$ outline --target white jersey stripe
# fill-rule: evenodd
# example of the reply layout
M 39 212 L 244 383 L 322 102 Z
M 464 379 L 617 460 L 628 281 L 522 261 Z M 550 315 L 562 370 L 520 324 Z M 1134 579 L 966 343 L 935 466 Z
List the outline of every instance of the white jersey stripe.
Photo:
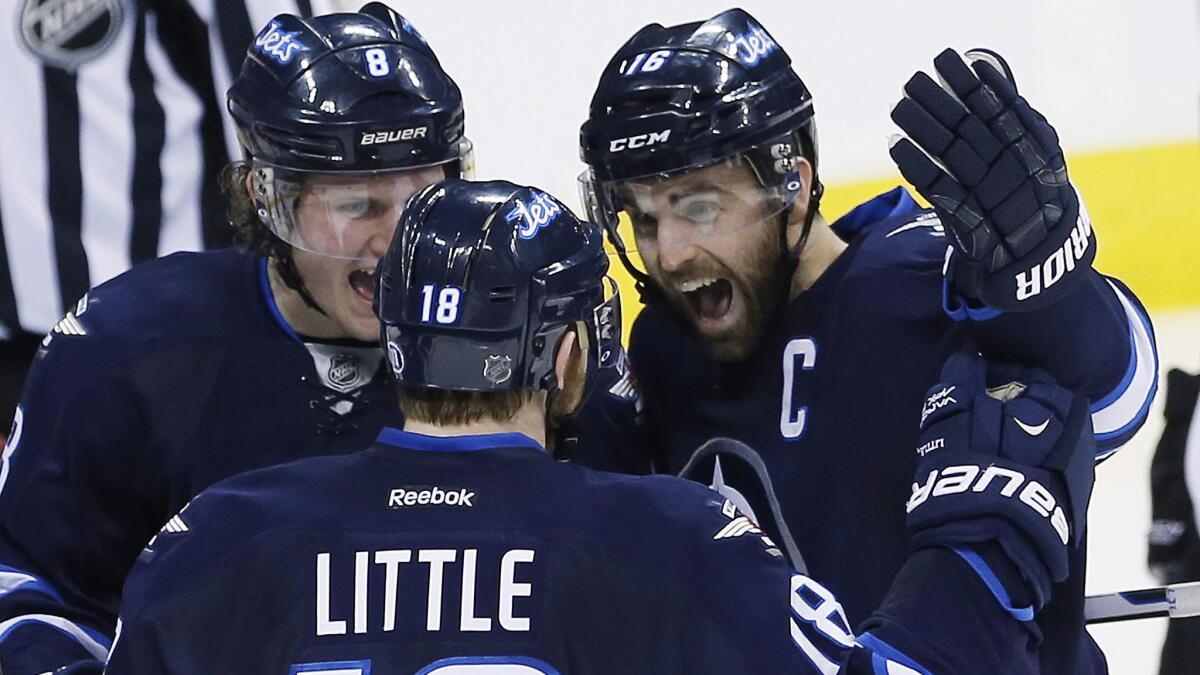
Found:
M 62 617 L 43 614 L 31 614 L 15 617 L 0 623 L 0 643 L 14 630 L 25 624 L 38 623 L 49 626 L 67 635 L 76 641 L 95 658 L 102 661 L 106 659 L 108 654 L 108 646 L 98 641 L 82 627 Z
M 1132 371 L 1127 382 L 1122 382 L 1118 389 L 1104 399 L 1091 412 L 1096 439 L 1102 441 L 1125 432 L 1143 417 L 1156 388 L 1158 367 L 1158 359 L 1147 320 L 1119 288 L 1110 281 L 1110 285 L 1120 301 L 1130 325 L 1130 331 Z
M 193 94 L 191 88 L 175 72 L 160 42 L 156 15 L 150 13 L 146 18 L 146 60 L 155 79 L 155 93 L 160 102 L 173 102 L 162 107 L 165 117 L 165 137 L 160 161 L 163 209 L 158 252 L 160 256 L 176 250 L 196 250 L 203 247 L 202 229 L 195 225 L 201 222 L 200 192 L 204 159 L 200 128 L 203 112 L 202 104 Z
M 130 196 L 133 161 L 134 133 L 132 117 L 132 93 L 128 83 L 130 55 L 133 47 L 136 18 L 134 12 L 124 12 L 122 26 L 112 44 L 97 58 L 79 67 L 77 87 L 80 111 L 80 159 L 83 193 L 81 237 L 87 256 L 90 285 L 95 286 L 129 268 L 128 242 L 132 211 Z M 103 110 L 109 113 L 104 116 L 84 114 L 88 110 Z

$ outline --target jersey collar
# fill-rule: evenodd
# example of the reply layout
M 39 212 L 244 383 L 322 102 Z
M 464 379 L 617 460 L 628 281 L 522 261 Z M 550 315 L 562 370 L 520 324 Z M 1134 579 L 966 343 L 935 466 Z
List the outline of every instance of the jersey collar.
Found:
M 546 448 L 528 436 L 520 433 L 504 433 L 442 437 L 419 434 L 385 426 L 378 437 L 376 442 L 410 450 L 430 452 L 473 452 L 504 448 L 530 448 L 546 453 Z
M 897 187 L 892 190 L 877 196 L 859 205 L 833 223 L 831 227 L 836 234 L 844 240 L 849 241 L 862 230 L 868 226 L 886 219 L 917 211 L 921 208 L 904 187 Z

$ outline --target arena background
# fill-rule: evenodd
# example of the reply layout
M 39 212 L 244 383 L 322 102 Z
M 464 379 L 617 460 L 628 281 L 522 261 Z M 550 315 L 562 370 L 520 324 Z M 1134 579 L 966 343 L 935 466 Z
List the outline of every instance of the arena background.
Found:
M 1155 323 L 1163 367 L 1200 368 L 1200 280 L 1195 261 L 1200 246 L 1200 14 L 1195 0 L 1012 0 L 1002 3 L 961 0 L 913 0 L 903 3 L 874 0 L 790 0 L 786 2 L 748 1 L 742 6 L 756 16 L 786 50 L 814 94 L 819 131 L 821 176 L 829 188 L 822 210 L 831 220 L 857 203 L 898 183 L 898 176 L 887 155 L 887 138 L 894 130 L 887 115 L 907 78 L 945 47 L 990 47 L 1009 59 L 1022 93 L 1057 127 L 1068 155 L 1070 174 L 1085 195 L 1099 238 L 1098 268 L 1127 281 L 1149 307 Z M 465 93 L 468 135 L 476 144 L 477 178 L 504 178 L 536 185 L 577 206 L 578 132 L 599 73 L 622 41 L 647 22 L 672 24 L 704 18 L 730 6 L 707 0 L 560 2 L 509 0 L 502 2 L 390 2 L 424 33 Z M 1089 591 L 1097 592 L 1153 585 L 1144 563 L 1149 514 L 1148 466 L 1161 426 L 1161 395 L 1147 424 L 1135 440 L 1098 470 L 1098 484 L 1091 510 Z M 1113 674 L 1155 673 L 1164 619 L 1101 626 L 1092 631 L 1108 655 Z M 631 321 L 637 309 L 634 293 L 626 292 L 626 321 Z

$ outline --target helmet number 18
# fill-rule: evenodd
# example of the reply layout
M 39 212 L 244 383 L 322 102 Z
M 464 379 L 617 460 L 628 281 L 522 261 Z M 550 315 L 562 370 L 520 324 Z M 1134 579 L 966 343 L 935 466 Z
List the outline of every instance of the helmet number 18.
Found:
M 455 323 L 458 318 L 462 290 L 458 287 L 450 286 L 443 287 L 439 290 L 435 284 L 427 284 L 422 287 L 422 300 L 421 323 L 434 323 L 446 325 Z M 436 296 L 436 308 L 433 304 Z

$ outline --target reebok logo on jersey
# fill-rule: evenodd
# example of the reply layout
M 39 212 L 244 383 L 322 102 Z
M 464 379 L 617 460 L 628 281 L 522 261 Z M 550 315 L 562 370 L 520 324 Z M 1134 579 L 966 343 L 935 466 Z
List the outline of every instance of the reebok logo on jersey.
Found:
M 1050 420 L 1048 419 L 1043 422 L 1039 425 L 1029 425 L 1014 417 L 1013 419 L 1017 426 L 1019 427 L 1028 434 L 1035 437 L 1041 435 L 1047 428 Z
M 973 493 L 984 493 L 998 485 L 998 495 L 1005 498 L 1016 498 L 1023 504 L 1048 520 L 1064 546 L 1069 542 L 1069 526 L 1062 508 L 1051 493 L 1039 481 L 1029 480 L 1022 472 L 994 465 L 983 467 L 975 465 L 952 465 L 939 470 L 931 470 L 925 484 L 913 483 L 911 496 L 907 503 L 906 512 L 910 513 L 929 500 L 947 495 L 964 493 L 969 490 Z
M 430 487 L 406 487 L 393 489 L 389 494 L 388 507 L 393 509 L 414 506 L 450 506 L 473 507 L 473 500 L 476 493 L 463 488 L 453 488 L 445 489 L 436 486 Z

